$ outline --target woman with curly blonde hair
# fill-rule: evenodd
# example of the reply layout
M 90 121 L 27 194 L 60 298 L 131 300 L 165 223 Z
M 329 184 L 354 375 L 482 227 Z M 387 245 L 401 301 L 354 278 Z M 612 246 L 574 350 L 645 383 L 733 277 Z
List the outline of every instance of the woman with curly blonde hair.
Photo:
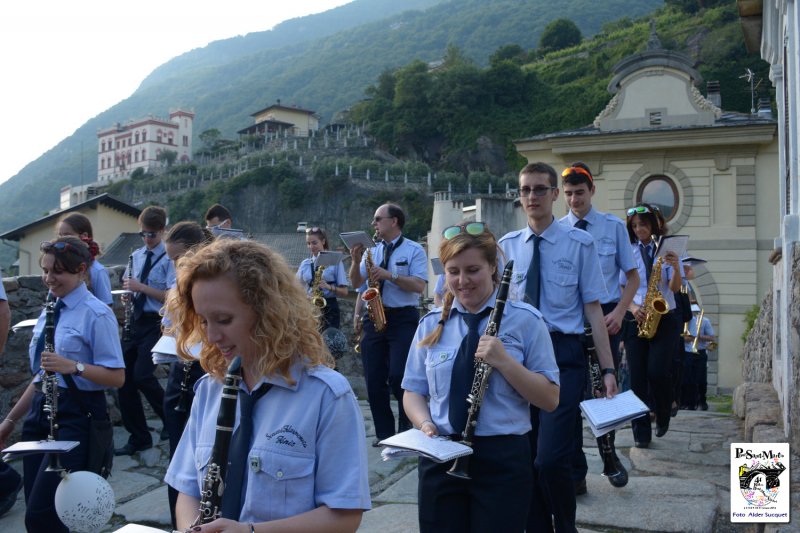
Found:
M 178 530 L 186 530 L 197 518 L 203 480 L 214 447 L 223 376 L 233 357 L 241 356 L 242 379 L 222 503 L 222 517 L 201 527 L 200 531 L 234 531 L 239 521 L 242 531 L 265 531 L 275 527 L 303 531 L 356 531 L 363 511 L 370 508 L 364 425 L 355 397 L 346 379 L 331 369 L 332 360 L 317 328 L 317 320 L 303 290 L 282 257 L 267 247 L 251 241 L 220 240 L 181 257 L 175 290 L 167 305 L 180 356 L 188 359 L 190 347 L 201 341 L 200 363 L 209 374 L 198 381 L 190 418 L 166 476 L 167 483 L 179 491 L 176 513 Z M 251 438 L 238 453 L 236 447 L 238 431 L 252 431 Z M 245 404 L 254 406 L 246 424 L 240 424 Z

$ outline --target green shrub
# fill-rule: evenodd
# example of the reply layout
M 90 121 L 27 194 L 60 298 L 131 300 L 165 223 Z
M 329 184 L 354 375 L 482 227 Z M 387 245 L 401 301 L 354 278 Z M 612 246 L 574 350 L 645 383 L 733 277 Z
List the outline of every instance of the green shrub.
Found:
M 760 306 L 756 304 L 751 307 L 745 314 L 743 321 L 745 322 L 745 328 L 741 336 L 742 343 L 746 343 L 750 332 L 753 328 L 756 320 L 760 312 Z

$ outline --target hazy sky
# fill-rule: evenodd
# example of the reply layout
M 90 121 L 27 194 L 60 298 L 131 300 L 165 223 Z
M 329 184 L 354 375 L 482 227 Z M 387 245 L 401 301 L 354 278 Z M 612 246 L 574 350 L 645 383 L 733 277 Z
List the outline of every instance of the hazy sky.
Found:
M 94 116 L 131 95 L 150 72 L 173 57 L 216 40 L 270 29 L 282 21 L 347 4 L 351 0 L 306 0 L 280 1 L 226 0 L 222 1 L 196 0 L 142 0 L 121 4 L 113 0 L 81 0 L 74 2 L 59 0 L 39 0 L 29 2 L 5 1 L 0 9 L 0 71 L 4 80 L 0 100 L 0 147 L 0 183 L 17 174 L 24 166 L 50 149 Z M 165 114 L 168 110 L 156 109 L 153 114 Z

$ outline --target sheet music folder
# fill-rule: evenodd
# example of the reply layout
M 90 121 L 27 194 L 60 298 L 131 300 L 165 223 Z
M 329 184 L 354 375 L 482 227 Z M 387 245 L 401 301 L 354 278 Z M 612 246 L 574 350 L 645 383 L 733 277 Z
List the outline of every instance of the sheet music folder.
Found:
M 436 462 L 441 463 L 463 456 L 473 454 L 472 448 L 458 442 L 441 437 L 429 437 L 421 431 L 413 428 L 383 440 L 378 443 L 385 448 L 381 452 L 384 461 L 394 458 L 408 456 L 423 456 Z
M 588 422 L 593 433 L 597 438 L 624 425 L 630 421 L 644 414 L 649 412 L 649 408 L 630 390 L 611 398 L 599 398 L 587 400 L 580 403 L 580 408 Z
M 363 231 L 354 231 L 352 232 L 346 232 L 340 233 L 340 237 L 346 245 L 348 249 L 352 249 L 355 245 L 360 244 L 364 245 L 367 248 L 371 248 L 375 246 L 374 240 Z
M 45 440 L 41 441 L 28 441 L 18 442 L 13 445 L 2 450 L 4 460 L 12 458 L 22 457 L 26 455 L 44 453 L 66 453 L 78 446 L 79 441 L 54 441 Z

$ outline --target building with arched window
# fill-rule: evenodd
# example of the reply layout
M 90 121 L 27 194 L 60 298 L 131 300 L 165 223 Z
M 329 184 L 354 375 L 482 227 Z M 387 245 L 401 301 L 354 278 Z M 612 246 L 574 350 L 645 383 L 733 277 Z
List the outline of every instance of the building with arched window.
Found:
M 98 173 L 96 185 L 105 185 L 121 179 L 127 179 L 134 170 L 142 168 L 146 171 L 152 168 L 163 166 L 161 155 L 164 151 L 176 152 L 175 163 L 186 163 L 192 160 L 192 142 L 194 113 L 182 109 L 171 112 L 168 119 L 158 118 L 151 116 L 123 124 L 119 123 L 110 128 L 98 130 Z
M 773 271 L 769 259 L 779 233 L 778 184 L 778 147 L 777 126 L 766 101 L 756 115 L 723 111 L 718 82 L 708 82 L 706 97 L 694 86 L 702 80 L 688 55 L 663 49 L 653 31 L 646 51 L 625 58 L 615 66 L 608 90 L 614 96 L 590 127 L 535 136 L 515 142 L 518 150 L 528 161 L 543 161 L 560 170 L 578 160 L 587 164 L 594 174 L 597 191 L 592 201 L 597 209 L 625 218 L 625 209 L 643 201 L 659 205 L 668 222 L 670 233 L 690 235 L 689 255 L 708 261 L 696 268 L 692 289 L 719 336 L 719 352 L 710 354 L 709 383 L 728 391 L 741 382 L 741 355 L 745 313 L 760 303 L 772 284 Z M 521 212 L 519 228 L 526 223 Z M 557 207 L 566 212 L 564 203 Z

